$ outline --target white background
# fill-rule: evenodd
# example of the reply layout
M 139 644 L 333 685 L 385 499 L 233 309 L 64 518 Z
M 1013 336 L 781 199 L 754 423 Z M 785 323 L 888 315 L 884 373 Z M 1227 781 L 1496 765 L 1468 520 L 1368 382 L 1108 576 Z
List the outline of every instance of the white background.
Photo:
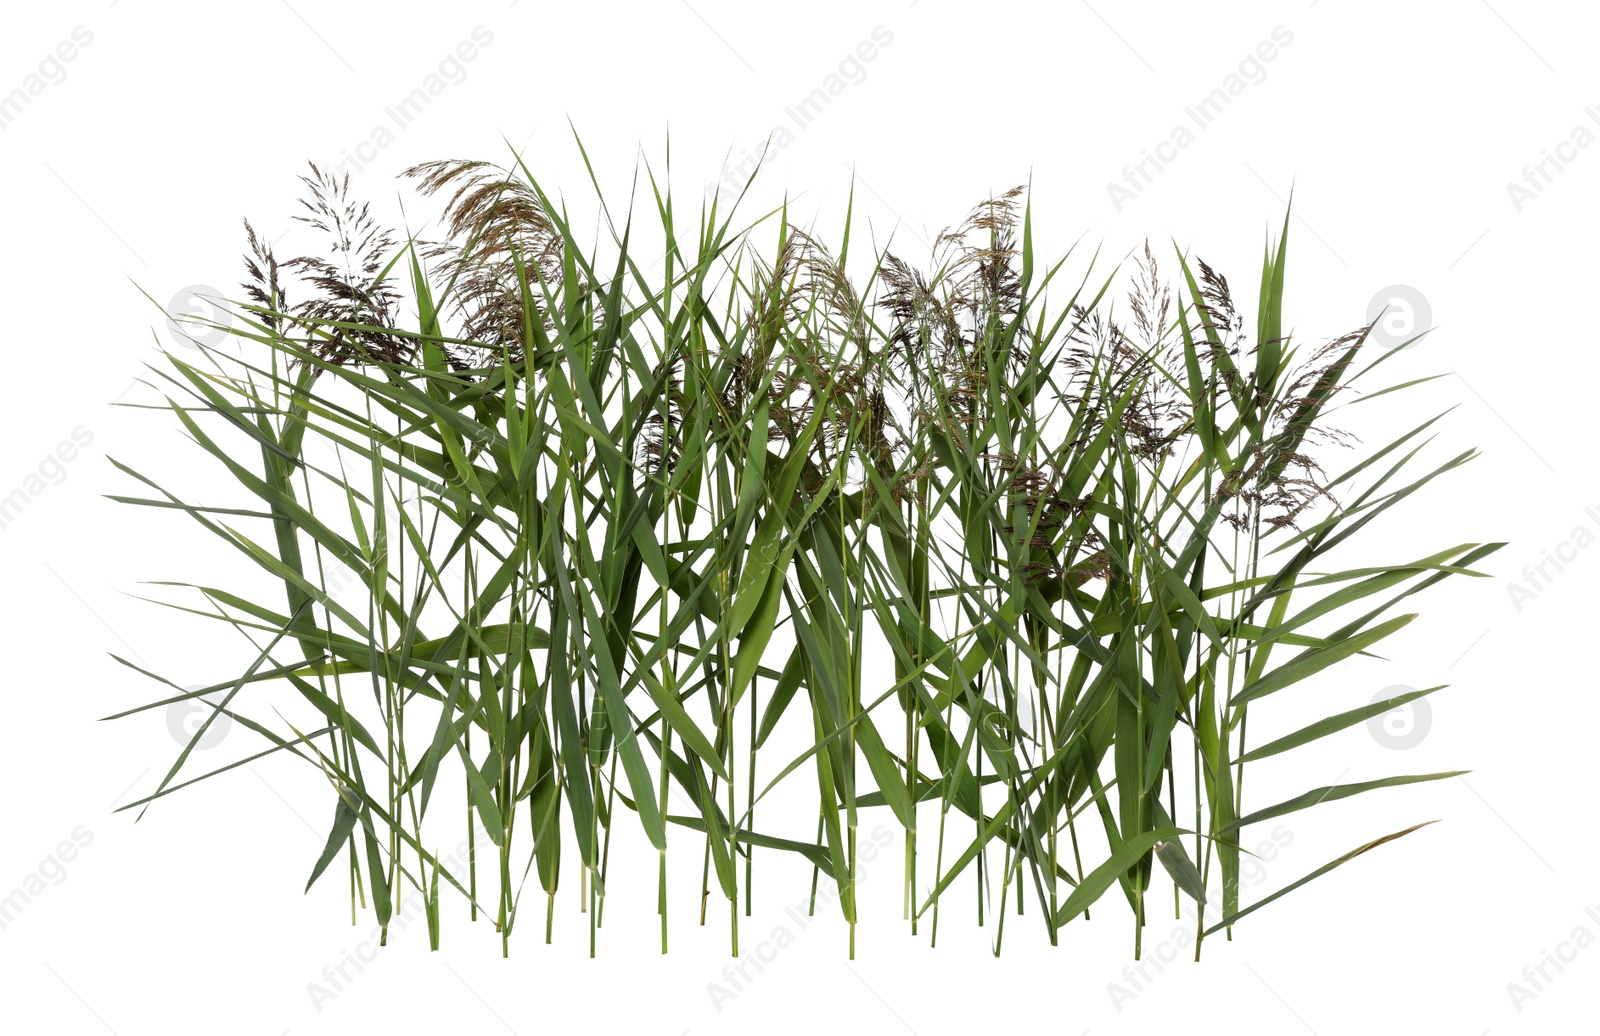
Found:
M 1579 4 L 1441 3 L 950 3 L 553 5 L 539 2 L 182 4 L 126 1 L 16 6 L 0 36 L 0 94 L 20 85 L 80 25 L 93 38 L 0 133 L 7 370 L 0 420 L 0 496 L 45 467 L 55 478 L 0 535 L 6 661 L 0 759 L 0 894 L 44 870 L 46 888 L 0 931 L 0 1016 L 7 1031 L 265 1034 L 433 1029 L 695 1033 L 833 1028 L 926 1034 L 1002 1027 L 1062 1033 L 1184 1031 L 1563 1033 L 1593 1030 L 1600 948 L 1588 947 L 1536 991 L 1522 975 L 1581 926 L 1600 937 L 1593 788 L 1595 578 L 1600 552 L 1573 548 L 1577 528 L 1600 534 L 1600 495 L 1592 459 L 1598 146 L 1582 149 L 1529 200 L 1507 190 L 1582 125 L 1599 134 L 1594 12 Z M 1369 444 L 1455 405 L 1422 463 L 1478 446 L 1484 455 L 1364 535 L 1362 559 L 1393 564 L 1463 541 L 1510 540 L 1485 566 L 1498 578 L 1453 581 L 1418 600 L 1423 616 L 1372 660 L 1337 668 L 1263 722 L 1276 728 L 1365 703 L 1386 687 L 1442 684 L 1425 738 L 1399 751 L 1360 728 L 1251 775 L 1246 793 L 1257 806 L 1333 780 L 1463 768 L 1467 778 L 1382 792 L 1287 817 L 1290 839 L 1246 897 L 1278 887 L 1370 838 L 1428 818 L 1444 822 L 1358 860 L 1247 919 L 1197 966 L 1182 959 L 1131 984 L 1127 914 L 1113 895 L 1048 948 L 1036 911 L 1008 919 L 1004 956 L 954 907 L 933 953 L 899 921 L 897 844 L 866 883 L 858 960 L 845 963 L 843 927 L 831 914 L 800 932 L 781 910 L 805 895 L 802 868 L 761 859 L 746 948 L 783 923 L 798 937 L 720 1012 L 706 993 L 727 961 L 725 922 L 694 926 L 686 862 L 669 957 L 655 954 L 654 863 L 618 850 L 600 958 L 589 961 L 575 887 L 563 894 L 552 948 L 529 919 L 505 962 L 492 932 L 447 899 L 442 953 L 414 926 L 318 1010 L 307 990 L 371 929 L 351 926 L 338 879 L 299 892 L 326 830 L 315 774 L 268 762 L 163 801 L 140 822 L 111 808 L 152 790 L 178 750 L 160 711 L 109 724 L 97 718 L 157 696 L 160 688 L 108 658 L 112 650 L 184 684 L 219 679 L 240 656 L 214 629 L 136 599 L 151 579 L 229 579 L 228 560 L 176 519 L 103 500 L 132 486 L 103 455 L 170 477 L 200 498 L 219 484 L 162 412 L 109 406 L 157 400 L 133 380 L 169 339 L 161 309 L 186 285 L 236 285 L 246 216 L 289 257 L 312 243 L 289 219 L 306 159 L 336 165 L 478 25 L 493 36 L 457 80 L 354 177 L 353 189 L 398 223 L 401 168 L 431 158 L 524 156 L 537 174 L 589 215 L 592 195 L 567 123 L 578 128 L 609 193 L 623 198 L 640 159 L 662 170 L 667 131 L 683 208 L 777 125 L 880 25 L 892 38 L 820 115 L 774 155 L 755 189 L 761 207 L 790 196 L 798 219 L 835 238 L 855 169 L 857 215 L 910 256 L 989 192 L 1032 181 L 1038 247 L 1080 271 L 1098 246 L 1104 273 L 1148 237 L 1165 258 L 1174 242 L 1224 271 L 1250 310 L 1263 242 L 1294 188 L 1286 325 L 1311 342 L 1355 328 L 1382 287 L 1404 284 L 1428 300 L 1435 332 L 1386 366 L 1391 381 L 1443 372 L 1443 379 L 1373 406 L 1358 429 Z M 1234 101 L 1120 211 L 1107 190 L 1282 25 L 1292 37 Z M 238 727 L 205 755 L 209 767 L 256 750 Z M 60 470 L 44 460 L 81 425 L 93 444 Z M 48 860 L 78 828 L 90 841 L 60 868 Z M 1167 939 L 1173 923 L 1153 910 L 1146 946 Z M 1560 552 L 1563 570 L 1522 571 Z M 1538 995 L 1513 1004 L 1512 981 Z

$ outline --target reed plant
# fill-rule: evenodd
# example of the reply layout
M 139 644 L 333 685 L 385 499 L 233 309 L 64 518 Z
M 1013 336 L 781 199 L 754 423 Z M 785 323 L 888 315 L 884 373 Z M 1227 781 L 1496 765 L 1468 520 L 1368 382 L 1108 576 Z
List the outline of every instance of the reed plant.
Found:
M 1381 835 L 1250 905 L 1239 900 L 1242 835 L 1251 826 L 1316 805 L 1452 773 L 1405 774 L 1305 790 L 1244 783 L 1247 765 L 1329 737 L 1438 688 L 1347 709 L 1267 741 L 1275 695 L 1351 696 L 1328 669 L 1372 650 L 1416 618 L 1398 607 L 1441 579 L 1465 575 L 1502 544 L 1463 543 L 1398 563 L 1339 568 L 1337 548 L 1474 452 L 1411 471 L 1439 416 L 1373 449 L 1338 431 L 1336 411 L 1416 384 L 1368 386 L 1391 353 L 1367 349 L 1368 328 L 1315 344 L 1290 333 L 1284 308 L 1288 227 L 1264 251 L 1253 313 L 1219 272 L 1176 247 L 1160 263 L 1152 246 L 1103 277 L 1076 253 L 1041 262 L 1021 187 L 984 200 L 921 255 L 863 245 L 850 210 L 833 244 L 780 208 L 750 215 L 747 197 L 707 199 L 687 219 L 650 166 L 625 215 L 601 201 L 600 234 L 585 235 L 519 159 L 429 162 L 404 177 L 441 215 L 428 234 L 384 229 L 341 179 L 312 167 L 300 217 L 329 243 L 322 253 L 281 262 L 247 223 L 247 278 L 223 343 L 151 366 L 158 405 L 239 491 L 231 506 L 203 506 L 116 461 L 135 489 L 115 498 L 193 521 L 271 579 L 271 594 L 174 583 L 162 603 L 241 636 L 241 670 L 195 691 L 174 686 L 128 714 L 194 700 L 207 717 L 138 809 L 263 757 L 321 771 L 328 836 L 306 888 L 334 870 L 386 928 L 408 887 L 439 947 L 442 889 L 458 892 L 509 949 L 528 891 L 549 942 L 563 876 L 578 900 L 595 953 L 619 823 L 655 847 L 654 888 L 664 953 L 669 909 L 726 919 L 735 956 L 758 857 L 791 854 L 836 891 L 854 955 L 863 818 L 885 815 L 901 830 L 903 915 L 911 931 L 938 940 L 941 902 L 965 890 L 999 954 L 1008 913 L 1033 912 L 1051 941 L 1115 887 L 1130 909 L 1133 955 L 1159 885 L 1196 901 L 1195 945 L 1297 887 L 1416 827 Z M 262 738 L 259 752 L 199 773 L 192 749 L 221 716 Z M 476 834 L 468 866 L 440 858 L 463 824 Z M 774 809 L 773 791 L 799 785 L 808 806 Z

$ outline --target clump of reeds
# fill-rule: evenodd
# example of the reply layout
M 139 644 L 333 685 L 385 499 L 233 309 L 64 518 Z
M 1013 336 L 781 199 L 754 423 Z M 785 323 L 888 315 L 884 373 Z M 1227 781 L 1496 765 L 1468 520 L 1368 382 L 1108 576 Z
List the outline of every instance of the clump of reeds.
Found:
M 1021 188 L 981 202 L 918 262 L 885 251 L 862 259 L 847 229 L 834 250 L 779 209 L 743 223 L 711 202 L 684 235 L 669 191 L 652 192 L 666 255 L 650 263 L 630 223 L 588 249 L 528 170 L 446 160 L 406 174 L 444 209 L 435 240 L 396 242 L 340 180 L 313 167 L 301 218 L 329 237 L 327 252 L 281 262 L 252 230 L 233 349 L 207 348 L 200 363 L 169 355 L 157 386 L 194 443 L 238 483 L 240 507 L 200 507 L 118 463 L 148 493 L 118 500 L 177 509 L 282 583 L 271 599 L 202 586 L 194 613 L 231 626 L 255 646 L 239 674 L 144 706 L 198 699 L 213 711 L 140 809 L 199 778 L 185 769 L 211 721 L 224 714 L 327 779 L 328 840 L 309 877 L 340 869 L 386 927 L 406 885 L 420 896 L 437 949 L 441 884 L 489 916 L 507 949 L 530 879 L 542 893 L 547 941 L 563 872 L 578 885 L 594 952 L 617 824 L 637 824 L 653 847 L 663 952 L 670 904 L 726 901 L 734 954 L 757 853 L 794 853 L 836 889 L 854 953 L 861 814 L 889 815 L 903 832 L 903 914 L 936 940 L 941 902 L 964 877 L 1000 952 L 1007 904 L 1033 898 L 1050 940 L 1115 886 L 1131 906 L 1135 955 L 1157 869 L 1198 905 L 1196 941 L 1402 831 L 1377 839 L 1249 906 L 1238 899 L 1242 830 L 1315 804 L 1450 773 L 1392 776 L 1312 790 L 1244 787 L 1245 764 L 1327 737 L 1403 702 L 1364 704 L 1261 744 L 1247 719 L 1325 668 L 1371 648 L 1415 617 L 1389 614 L 1406 597 L 1471 567 L 1501 544 L 1463 544 L 1405 563 L 1337 570 L 1324 562 L 1335 548 L 1472 451 L 1411 479 L 1402 474 L 1433 419 L 1329 475 L 1348 438 L 1326 424 L 1330 404 L 1383 362 L 1363 353 L 1367 328 L 1312 346 L 1284 327 L 1285 235 L 1266 249 L 1252 324 L 1221 273 L 1179 252 L 1172 282 L 1147 246 L 1119 319 L 1118 276 L 1065 283 L 1066 261 L 1040 264 Z M 774 787 L 798 782 L 816 790 L 814 814 L 757 809 Z M 433 847 L 457 842 L 461 821 L 484 838 L 466 869 L 445 867 Z

